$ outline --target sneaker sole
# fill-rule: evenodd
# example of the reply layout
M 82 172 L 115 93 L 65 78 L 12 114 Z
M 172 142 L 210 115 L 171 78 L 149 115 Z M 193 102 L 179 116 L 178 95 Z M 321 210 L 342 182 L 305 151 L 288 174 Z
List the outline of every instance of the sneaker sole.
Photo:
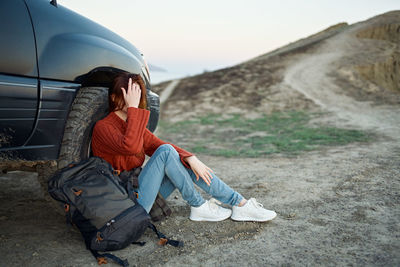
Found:
M 278 215 L 276 213 L 275 215 L 270 217 L 266 219 L 257 219 L 250 217 L 244 217 L 236 218 L 232 216 L 231 217 L 232 220 L 237 221 L 247 221 L 264 222 L 269 221 L 273 219 Z
M 229 216 L 221 218 L 213 218 L 207 219 L 207 218 L 189 217 L 190 220 L 195 221 L 209 221 L 213 222 L 222 221 L 227 219 L 232 216 L 230 214 Z

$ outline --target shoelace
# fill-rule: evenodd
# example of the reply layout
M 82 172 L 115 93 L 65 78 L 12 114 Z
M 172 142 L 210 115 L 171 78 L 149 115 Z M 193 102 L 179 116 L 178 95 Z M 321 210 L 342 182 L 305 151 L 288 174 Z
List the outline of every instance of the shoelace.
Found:
M 263 205 L 261 203 L 257 202 L 255 198 L 253 198 L 251 199 L 253 204 L 257 207 L 259 208 L 263 208 Z
M 218 211 L 218 210 L 220 207 L 221 206 L 217 206 L 221 204 L 221 202 L 213 198 L 212 197 L 209 201 L 209 206 L 211 210 Z

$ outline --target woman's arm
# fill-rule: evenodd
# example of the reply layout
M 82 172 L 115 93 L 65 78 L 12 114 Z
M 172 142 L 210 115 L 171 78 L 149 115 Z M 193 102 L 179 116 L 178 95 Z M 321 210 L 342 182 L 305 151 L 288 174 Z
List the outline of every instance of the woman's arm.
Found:
M 185 157 L 185 162 L 186 160 L 195 174 L 198 181 L 200 176 L 206 183 L 209 187 L 210 186 L 212 177 L 211 172 L 212 174 L 213 170 L 207 166 L 202 162 L 194 155 L 186 158 Z
M 112 153 L 115 154 L 130 155 L 139 154 L 143 152 L 144 135 L 149 118 L 150 112 L 147 110 L 130 107 L 127 112 L 126 129 L 124 134 L 114 125 L 109 121 L 105 122 L 100 120 L 96 125 L 93 131 L 92 144 L 94 150 L 105 152 L 108 154 Z

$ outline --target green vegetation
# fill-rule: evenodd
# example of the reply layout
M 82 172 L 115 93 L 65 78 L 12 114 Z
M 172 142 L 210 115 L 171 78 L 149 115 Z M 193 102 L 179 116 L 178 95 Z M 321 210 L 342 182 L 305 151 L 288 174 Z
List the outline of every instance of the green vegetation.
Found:
M 194 153 L 201 153 L 220 156 L 231 157 L 257 157 L 274 153 L 285 153 L 294 154 L 303 151 L 315 150 L 322 146 L 343 145 L 352 142 L 366 142 L 372 137 L 368 134 L 357 130 L 342 129 L 331 127 L 310 125 L 308 121 L 319 114 L 309 114 L 302 112 L 290 112 L 286 113 L 276 112 L 259 118 L 251 119 L 247 119 L 238 114 L 221 115 L 217 114 L 208 114 L 208 115 L 174 123 L 163 121 L 160 122 L 161 138 L 183 146 Z

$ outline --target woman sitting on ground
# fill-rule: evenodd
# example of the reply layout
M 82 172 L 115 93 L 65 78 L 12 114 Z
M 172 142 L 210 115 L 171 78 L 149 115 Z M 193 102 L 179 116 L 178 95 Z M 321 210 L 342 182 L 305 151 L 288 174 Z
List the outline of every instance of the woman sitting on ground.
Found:
M 146 155 L 151 157 L 139 175 L 138 202 L 149 213 L 159 191 L 165 199 L 177 188 L 180 192 L 183 198 L 191 207 L 190 219 L 196 221 L 220 221 L 229 218 L 239 221 L 266 221 L 271 220 L 276 216 L 276 212 L 265 209 L 254 198 L 246 199 L 227 185 L 214 174 L 211 169 L 204 164 L 193 154 L 175 145 L 166 143 L 158 138 L 146 128 L 150 113 L 147 109 L 146 98 L 146 90 L 143 80 L 139 75 L 125 73 L 119 75 L 114 79 L 109 92 L 109 113 L 107 117 L 97 122 L 93 131 L 92 144 L 93 154 L 106 160 L 116 169 L 122 171 L 142 166 Z M 204 191 L 221 202 L 232 206 L 232 210 L 217 205 L 216 201 L 205 200 L 195 188 L 194 184 L 198 185 Z

